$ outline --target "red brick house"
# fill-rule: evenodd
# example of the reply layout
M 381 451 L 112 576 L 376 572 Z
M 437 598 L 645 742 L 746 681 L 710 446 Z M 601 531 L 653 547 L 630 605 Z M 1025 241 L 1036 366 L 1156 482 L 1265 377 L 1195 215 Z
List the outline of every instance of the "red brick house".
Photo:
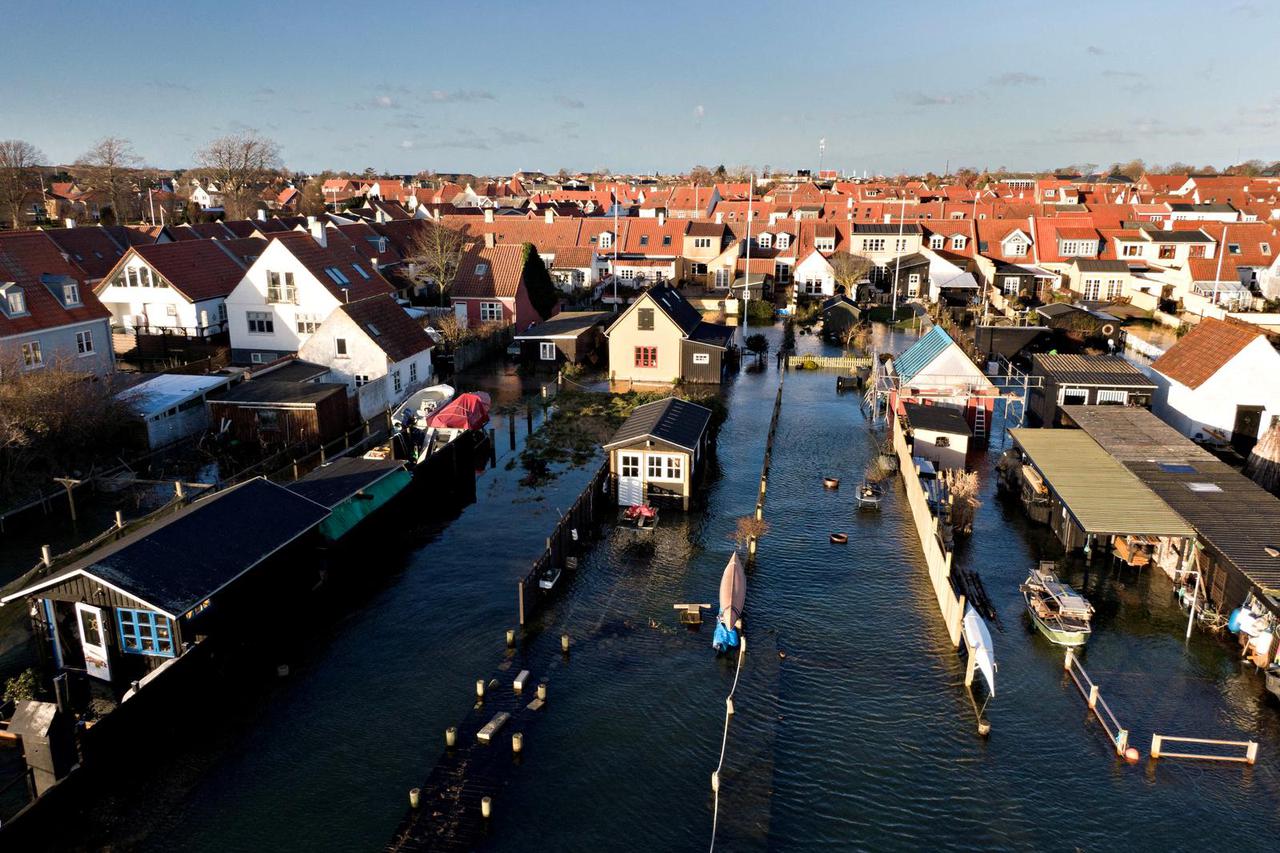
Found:
M 531 286 L 537 287 L 540 279 L 551 289 L 550 278 L 540 257 L 530 244 L 506 244 L 472 249 L 462 256 L 451 294 L 456 316 L 469 327 L 495 322 L 511 325 L 519 332 L 556 314 L 559 306 L 554 302 L 545 308 L 545 314 L 536 307 L 530 293 Z

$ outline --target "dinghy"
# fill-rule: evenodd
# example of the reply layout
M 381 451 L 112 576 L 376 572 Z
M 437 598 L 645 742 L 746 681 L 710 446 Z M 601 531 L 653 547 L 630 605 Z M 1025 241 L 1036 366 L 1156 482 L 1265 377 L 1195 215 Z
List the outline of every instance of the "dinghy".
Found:
M 738 624 L 740 620 L 745 599 L 746 581 L 742 564 L 735 551 L 727 564 L 721 579 L 719 595 L 719 612 L 713 640 L 713 647 L 718 653 L 739 646 Z
M 995 696 L 994 680 L 995 668 L 992 639 L 985 622 L 973 607 L 966 605 L 963 622 L 963 635 L 970 654 L 973 658 L 975 667 L 982 673 L 988 685 L 990 695 Z

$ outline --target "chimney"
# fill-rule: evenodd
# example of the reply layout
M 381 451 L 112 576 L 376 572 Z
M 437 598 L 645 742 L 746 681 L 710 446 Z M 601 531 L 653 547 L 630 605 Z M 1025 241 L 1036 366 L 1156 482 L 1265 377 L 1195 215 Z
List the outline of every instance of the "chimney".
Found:
M 484 218 L 484 222 L 488 223 L 492 223 L 494 220 L 494 211 L 492 207 L 486 207 L 483 214 Z
M 323 248 L 327 248 L 327 232 L 324 223 L 314 216 L 308 216 L 307 221 L 308 229 L 315 242 Z
M 659 209 L 657 213 L 657 221 L 659 226 L 662 227 L 665 223 L 666 216 L 665 211 Z
M 554 215 L 553 210 L 549 205 L 544 213 L 544 221 L 548 224 L 552 224 L 554 220 Z
M 494 232 L 485 232 L 484 238 L 485 248 L 494 248 L 496 243 Z
M 715 217 L 715 224 L 723 224 L 723 212 L 716 212 Z
M 884 224 L 892 224 L 892 214 L 887 212 L 884 216 Z
M 257 213 L 257 219 L 260 221 L 264 221 L 267 219 L 266 210 L 263 208 L 258 208 Z

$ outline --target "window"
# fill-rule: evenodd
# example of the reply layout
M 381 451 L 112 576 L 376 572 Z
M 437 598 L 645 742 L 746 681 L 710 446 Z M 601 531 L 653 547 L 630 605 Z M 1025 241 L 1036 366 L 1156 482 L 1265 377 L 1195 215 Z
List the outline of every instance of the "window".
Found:
M 267 302 L 272 303 L 296 303 L 296 290 L 294 284 L 293 274 L 289 272 L 282 273 L 276 272 L 267 272 L 268 279 Z
M 418 365 L 416 361 L 409 364 L 409 380 L 410 384 L 415 384 L 418 380 Z
M 488 271 L 488 264 L 484 262 L 479 262 L 475 265 L 475 269 L 474 273 L 476 277 L 482 277 L 486 275 Z
M 153 656 L 174 657 L 175 653 L 169 617 L 152 611 L 120 608 L 116 611 L 122 650 L 127 653 Z
M 639 346 L 635 348 L 635 366 L 641 368 L 653 368 L 657 366 L 657 347 L 649 346 Z
M 1200 482 L 1189 482 L 1185 484 L 1188 489 L 1195 493 L 1217 493 L 1222 492 L 1221 487 L 1214 483 Z
M 1003 278 L 1002 289 L 1005 295 L 1013 296 L 1018 294 L 1020 290 L 1020 278 L 1016 276 L 1007 276 Z
M 498 302 L 480 302 L 480 318 L 482 322 L 497 322 L 503 319 L 502 303 Z
M 1264 242 L 1259 244 L 1261 254 L 1266 255 L 1271 255 L 1271 248 L 1269 243 Z
M 940 435 L 935 438 L 935 446 L 941 448 L 950 448 L 950 441 L 949 437 Z
M 791 280 L 791 265 L 784 263 L 775 263 L 775 278 L 779 284 L 789 284 Z
M 963 250 L 965 246 L 966 240 L 965 235 L 953 235 L 951 245 L 953 250 Z
M 620 278 L 624 280 L 633 280 L 636 276 L 636 271 L 632 268 L 622 268 L 619 273 Z
M 131 287 L 137 287 L 141 286 L 139 270 L 138 268 L 130 268 L 125 271 L 126 279 L 126 286 Z
M 639 245 L 643 247 L 649 245 L 649 239 L 648 235 L 641 235 L 639 239 Z
M 34 369 L 43 365 L 41 345 L 38 341 L 31 341 L 29 342 L 24 342 L 21 347 L 24 369 Z
M 899 238 L 895 240 L 895 250 L 900 252 L 907 251 L 908 241 L 906 238 Z
M 666 478 L 670 480 L 678 480 L 682 479 L 681 471 L 682 467 L 682 456 L 672 454 L 666 457 Z
M 254 334 L 273 334 L 274 330 L 274 319 L 273 314 L 266 312 L 247 312 L 248 332 Z
M 631 478 L 639 477 L 640 471 L 640 458 L 638 454 L 620 454 L 620 476 Z
M 695 248 L 711 248 L 711 238 L 694 238 L 694 244 Z
M 313 314 L 298 314 L 295 318 L 297 334 L 311 334 L 315 332 L 318 327 L 319 323 L 318 317 Z
M 672 241 L 671 235 L 664 235 L 662 241 L 662 246 L 670 246 Z
M 664 456 L 650 453 L 647 457 L 647 475 L 649 479 L 663 479 L 664 463 Z
M 254 352 L 250 354 L 250 360 L 252 364 L 260 364 L 264 363 L 264 358 L 262 353 Z
M 1096 396 L 1096 403 L 1099 405 L 1125 405 L 1128 401 L 1128 391 L 1116 389 L 1098 389 Z
M 639 308 L 637 311 L 637 329 L 643 331 L 654 330 L 654 308 Z
M 647 475 L 649 480 L 674 480 L 678 481 L 682 479 L 682 456 L 675 454 L 662 454 L 650 453 L 647 457 Z
M 272 409 L 263 409 L 257 411 L 256 418 L 259 429 L 273 431 L 279 428 L 279 411 Z
M 1107 280 L 1107 289 L 1106 294 L 1108 299 L 1114 299 L 1118 298 L 1122 295 L 1123 285 L 1122 280 L 1113 278 Z
M 786 233 L 778 233 L 776 240 L 776 246 L 780 249 L 785 249 L 789 248 L 790 240 L 790 235 Z
M 1084 404 L 1088 403 L 1088 390 L 1084 388 L 1061 388 L 1059 392 L 1059 405 Z
M 178 309 L 176 304 L 170 303 L 165 306 L 165 312 L 167 317 L 172 320 L 176 320 L 178 316 Z
M 557 350 L 556 345 L 552 342 L 544 341 L 539 343 L 539 351 L 540 359 L 544 361 L 555 361 L 557 357 Z
M 692 263 L 690 267 L 690 274 L 694 276 L 705 276 L 707 273 L 707 265 L 704 263 Z
M 394 393 L 399 394 L 402 390 L 402 385 L 401 370 L 395 370 L 392 374 Z
M 820 252 L 827 252 L 834 251 L 835 245 L 835 238 L 831 237 L 815 238 L 815 249 Z
M 1189 247 L 1188 257 L 1193 258 L 1206 258 L 1206 246 L 1203 244 L 1197 244 Z
M 86 330 L 76 333 L 76 340 L 77 352 L 79 356 L 92 355 L 94 352 L 94 348 L 91 330 Z
M 729 270 L 726 268 L 719 268 L 715 271 L 714 278 L 714 286 L 718 289 L 725 289 L 729 287 Z
M 867 238 L 863 240 L 863 250 L 869 252 L 881 252 L 885 250 L 887 241 L 883 238 Z
M 612 246 L 613 236 L 611 232 L 600 232 L 599 239 L 599 246 L 602 248 L 609 248 Z
M 1101 281 L 1098 279 L 1085 279 L 1083 289 L 1083 296 L 1086 301 L 1095 301 L 1099 299 L 1100 295 Z
M 772 235 L 768 233 L 763 233 L 758 236 L 756 240 L 758 246 L 762 248 L 772 248 Z
M 80 302 L 79 290 L 77 284 L 72 283 L 63 285 L 63 300 L 66 305 L 74 305 Z
M 363 278 L 367 280 L 371 278 L 370 274 L 359 264 L 353 263 L 352 266 L 359 275 Z
M 708 365 L 710 362 L 710 354 L 705 352 L 703 353 L 694 353 L 692 356 L 692 363 L 696 365 Z
M 370 381 L 369 375 L 365 374 L 356 374 L 354 377 L 354 383 L 357 388 L 367 385 Z
M 940 250 L 944 248 L 945 240 L 942 235 L 935 234 L 930 239 L 930 248 L 936 250 Z
M 335 338 L 335 352 L 338 357 L 348 357 L 348 350 L 346 338 Z
M 919 273 L 911 273 L 908 277 L 908 296 L 914 297 L 919 295 L 919 286 L 921 277 Z
M 1005 244 L 1005 254 L 1012 257 L 1019 257 L 1027 255 L 1028 245 L 1025 241 L 1019 239 L 1010 241 Z
M 351 282 L 344 273 L 337 267 L 327 267 L 323 270 L 329 278 L 335 283 L 339 285 L 346 285 Z
M 7 294 L 7 311 L 10 316 L 22 314 L 26 312 L 24 292 L 20 289 L 12 289 Z
M 1139 257 L 1141 254 L 1141 246 L 1138 244 L 1124 244 L 1122 253 L 1124 257 Z
M 1158 258 L 1166 260 L 1174 259 L 1175 255 L 1175 246 L 1171 244 L 1160 244 L 1158 251 Z
M 820 295 L 824 292 L 822 279 L 808 279 L 803 282 L 804 293 L 807 295 Z
M 1239 243 L 1228 243 L 1227 246 L 1228 252 L 1231 254 L 1240 254 L 1241 251 Z

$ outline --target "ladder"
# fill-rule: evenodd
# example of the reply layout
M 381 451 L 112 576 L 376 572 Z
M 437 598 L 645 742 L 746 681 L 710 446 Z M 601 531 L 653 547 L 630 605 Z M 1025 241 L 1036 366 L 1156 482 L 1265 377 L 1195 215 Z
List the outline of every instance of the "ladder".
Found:
M 987 432 L 986 407 L 980 403 L 975 409 L 974 426 L 974 438 L 986 438 Z

